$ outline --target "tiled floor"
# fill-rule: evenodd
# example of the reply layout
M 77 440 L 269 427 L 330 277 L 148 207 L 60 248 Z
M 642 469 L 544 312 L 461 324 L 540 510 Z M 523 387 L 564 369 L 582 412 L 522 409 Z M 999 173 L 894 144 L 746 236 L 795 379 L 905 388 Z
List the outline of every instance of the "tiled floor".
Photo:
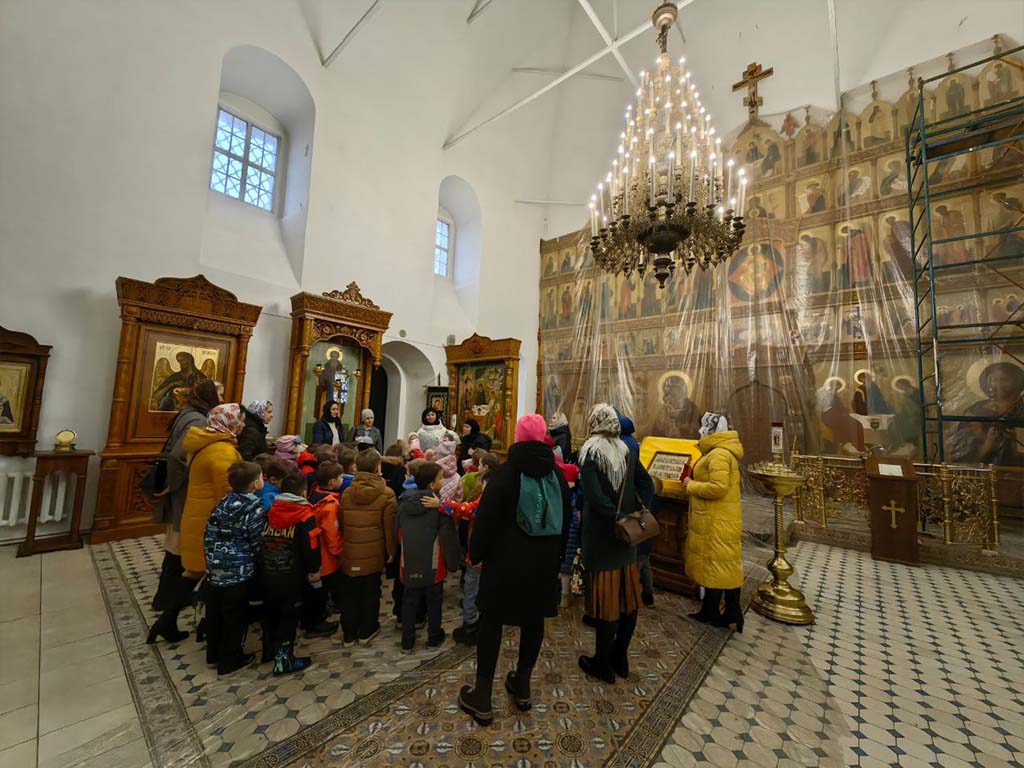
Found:
M 1024 762 L 1024 584 L 1009 579 L 929 566 L 913 568 L 871 561 L 868 555 L 804 542 L 791 551 L 799 582 L 816 612 L 818 622 L 807 628 L 786 627 L 748 612 L 744 634 L 733 636 L 665 747 L 658 768 L 709 765 L 1015 766 Z M 82 550 L 16 561 L 13 548 L 0 548 L 0 765 L 4 768 L 60 767 L 146 768 L 150 761 L 87 551 Z
M 0 548 L 0 767 L 7 768 L 113 768 L 120 766 L 144 768 L 149 764 L 148 752 L 102 599 L 94 568 L 87 550 L 54 553 L 39 557 L 16 559 L 14 546 Z

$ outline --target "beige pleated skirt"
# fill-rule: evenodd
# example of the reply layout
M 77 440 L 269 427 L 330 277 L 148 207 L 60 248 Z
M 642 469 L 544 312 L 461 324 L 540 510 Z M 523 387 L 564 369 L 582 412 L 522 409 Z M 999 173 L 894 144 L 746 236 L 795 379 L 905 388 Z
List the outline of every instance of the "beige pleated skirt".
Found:
M 587 572 L 587 578 L 585 600 L 585 609 L 588 615 L 601 621 L 617 621 L 623 616 L 637 611 L 641 603 L 641 588 L 638 566 L 635 562 L 621 569 Z

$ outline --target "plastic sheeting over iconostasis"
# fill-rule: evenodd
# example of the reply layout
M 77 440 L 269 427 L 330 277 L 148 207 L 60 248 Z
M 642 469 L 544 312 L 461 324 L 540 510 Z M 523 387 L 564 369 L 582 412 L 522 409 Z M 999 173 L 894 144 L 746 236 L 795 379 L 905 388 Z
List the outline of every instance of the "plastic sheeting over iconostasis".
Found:
M 842 94 L 843 115 L 810 105 L 762 116 L 727 135 L 730 156 L 749 176 L 745 244 L 717 269 L 686 275 L 679 269 L 662 290 L 652 276 L 611 276 L 598 271 L 588 257 L 589 228 L 542 244 L 539 400 L 547 416 L 564 411 L 576 439 L 585 438 L 587 413 L 594 402 L 608 401 L 633 418 L 639 435 L 695 437 L 703 411 L 725 412 L 741 434 L 749 463 L 770 457 L 772 424 L 783 424 L 786 452 L 856 456 L 868 451 L 917 459 L 923 458 L 912 247 L 904 134 L 919 101 L 916 79 L 945 72 L 951 62 L 944 56 Z M 937 200 L 931 207 L 934 240 L 1011 227 L 1024 216 L 1020 146 L 960 155 L 929 165 L 931 186 L 946 190 L 979 182 L 979 188 Z M 941 326 L 1004 321 L 1021 311 L 1023 274 L 1010 264 L 998 275 L 986 264 L 948 270 L 936 283 L 936 315 Z M 996 370 L 1008 367 L 1010 409 L 1020 408 L 1024 369 L 1011 346 L 970 343 L 944 351 L 944 400 L 947 414 L 987 413 L 995 407 Z M 990 65 L 933 84 L 927 109 L 939 120 L 1024 91 L 1023 69 Z M 986 436 L 995 426 L 963 423 L 945 425 L 946 461 L 1023 464 L 1015 433 L 995 457 Z M 980 259 L 991 251 L 1024 253 L 1020 232 L 999 237 L 935 245 L 935 260 L 952 265 Z M 954 53 L 957 66 L 992 55 L 991 41 Z M 991 186 L 992 174 L 1005 174 L 1005 185 Z M 973 337 L 977 330 L 950 331 Z

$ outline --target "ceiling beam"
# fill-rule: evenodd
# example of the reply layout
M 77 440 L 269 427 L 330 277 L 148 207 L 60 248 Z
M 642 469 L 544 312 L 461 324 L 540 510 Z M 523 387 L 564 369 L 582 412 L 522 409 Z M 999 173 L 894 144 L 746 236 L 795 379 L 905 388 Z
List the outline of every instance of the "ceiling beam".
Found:
M 596 52 L 542 88 L 486 119 L 448 139 L 443 146 L 443 150 L 448 150 L 476 131 L 520 109 L 584 70 L 592 64 L 652 28 L 653 24 L 652 20 L 648 20 L 624 35 L 614 40 L 604 48 Z M 682 8 L 694 2 L 694 0 L 675 0 L 677 7 Z
M 578 0 L 578 1 L 604 42 L 606 46 L 613 44 L 613 39 L 601 21 L 589 0 Z M 635 89 L 640 87 L 639 80 L 629 67 L 620 51 L 616 48 L 611 52 Z
M 383 0 L 373 0 L 371 5 L 328 56 L 328 57 L 322 61 L 322 67 L 329 67 L 345 47 L 355 36 L 359 30 L 372 16 L 378 9 Z
M 518 74 L 529 74 L 547 76 L 559 76 L 565 74 L 565 70 L 559 69 L 532 67 L 514 67 L 511 71 Z M 592 73 L 581 73 L 577 76 L 581 79 L 586 79 L 610 82 L 620 83 L 624 81 L 624 77 Z
M 475 4 L 466 21 L 467 25 L 471 23 L 481 14 L 482 14 L 493 1 L 494 0 L 476 0 Z

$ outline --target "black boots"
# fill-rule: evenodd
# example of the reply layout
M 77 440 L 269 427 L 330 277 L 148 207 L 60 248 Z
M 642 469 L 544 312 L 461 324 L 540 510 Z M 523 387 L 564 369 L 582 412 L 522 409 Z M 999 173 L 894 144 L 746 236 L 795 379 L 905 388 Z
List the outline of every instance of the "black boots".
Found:
M 467 713 L 481 726 L 489 726 L 493 721 L 493 712 L 491 704 L 492 680 L 477 676 L 475 687 L 463 686 L 458 694 L 458 703 L 461 709 Z
M 479 629 L 479 618 L 477 622 L 470 624 L 464 624 L 454 630 L 452 634 L 453 640 L 457 643 L 471 646 L 476 645 Z
M 151 645 L 155 643 L 158 637 L 162 638 L 168 642 L 173 643 L 181 642 L 190 634 L 177 628 L 177 619 L 181 610 L 188 606 L 191 601 L 193 592 L 197 584 L 196 580 L 180 577 L 176 582 L 168 599 L 170 604 L 151 627 L 148 634 L 146 642 Z
M 505 688 L 512 697 L 515 704 L 519 710 L 524 712 L 530 710 L 532 706 L 532 699 L 530 685 L 530 680 L 532 673 L 532 669 L 518 669 L 515 671 L 510 671 L 505 679 Z
M 618 626 L 618 622 L 597 620 L 595 630 L 595 653 L 592 657 L 580 656 L 578 662 L 581 669 L 588 675 L 598 679 L 610 685 L 615 683 L 615 673 L 611 665 Z
M 725 605 L 725 609 L 723 613 L 715 623 L 716 626 L 725 627 L 734 626 L 736 632 L 742 634 L 744 622 L 744 618 L 740 602 L 741 588 L 730 589 L 724 590 Z
M 627 679 L 629 675 L 628 649 L 637 624 L 637 611 L 620 618 L 614 642 L 610 663 L 612 669 L 620 678 Z
M 285 641 L 277 652 L 274 658 L 274 662 L 272 674 L 277 677 L 292 673 L 301 671 L 311 666 L 312 662 L 311 657 L 299 657 L 294 655 L 293 650 L 293 643 Z
M 720 606 L 723 590 L 719 589 L 704 588 L 704 595 L 701 609 L 697 613 L 690 614 L 690 618 L 692 618 L 699 622 L 715 625 L 721 620 Z
M 165 550 L 160 575 L 156 592 L 152 600 L 151 607 L 157 611 L 163 611 L 170 607 L 169 600 L 174 591 L 175 586 L 184 572 L 180 556 L 166 551 Z

